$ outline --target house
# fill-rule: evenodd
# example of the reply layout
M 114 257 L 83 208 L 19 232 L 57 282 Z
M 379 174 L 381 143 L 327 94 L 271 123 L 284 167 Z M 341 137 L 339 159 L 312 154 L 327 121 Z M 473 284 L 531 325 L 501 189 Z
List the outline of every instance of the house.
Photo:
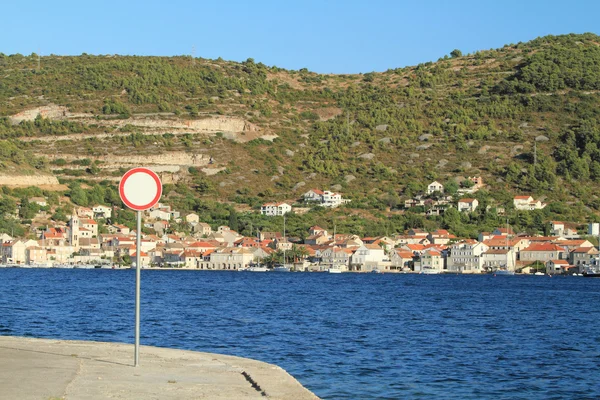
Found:
M 341 240 L 338 245 L 341 247 L 348 248 L 357 248 L 363 245 L 365 243 L 356 235 L 351 235 L 347 238 Z
M 350 202 L 350 200 L 342 198 L 341 194 L 329 191 L 323 191 L 316 189 L 312 189 L 305 193 L 304 192 L 303 198 L 305 202 L 314 202 L 321 206 L 326 207 L 334 208 L 346 203 Z
M 414 256 L 412 252 L 407 250 L 399 249 L 394 249 L 391 254 L 391 268 L 399 270 L 406 270 L 411 268 L 413 261 Z
M 308 233 L 310 235 L 320 235 L 329 236 L 327 230 L 324 229 L 316 225 L 309 228 Z
M 170 226 L 169 222 L 164 220 L 160 220 L 155 222 L 154 221 L 153 227 L 154 231 L 158 234 L 162 236 Z
M 493 235 L 489 232 L 480 232 L 477 239 L 479 242 L 483 242 L 483 241 L 491 239 Z
M 593 261 L 597 259 L 600 253 L 595 247 L 579 247 L 570 252 L 569 256 L 569 260 L 570 264 L 579 267 L 593 264 Z
M 140 253 L 140 266 L 143 267 L 147 266 L 146 267 L 150 265 L 150 256 L 142 251 Z M 137 252 L 134 253 L 130 255 L 130 256 L 132 260 L 132 265 L 136 262 L 137 258 Z
M 91 232 L 91 237 L 97 237 L 98 233 L 98 226 L 97 222 L 92 219 L 81 219 L 79 220 L 80 232 L 81 232 L 83 228 Z M 83 235 L 80 237 L 84 237 Z
M 183 263 L 183 267 L 188 268 L 200 268 L 200 264 L 202 263 L 203 259 L 203 253 L 196 250 L 187 249 L 183 252 L 182 259 Z
M 156 220 L 159 220 L 170 221 L 172 216 L 171 212 L 165 208 L 159 208 L 155 209 L 151 209 L 148 213 L 149 218 Z
M 546 262 L 546 273 L 549 275 L 564 274 L 570 266 L 568 261 L 564 260 L 550 260 Z
M 316 189 L 312 189 L 307 192 L 303 194 L 303 200 L 306 202 L 322 202 L 323 191 Z
M 14 264 L 25 264 L 27 261 L 27 254 L 26 250 L 30 247 L 38 247 L 38 242 L 34 240 L 14 240 L 12 241 L 4 242 L 0 248 L 0 254 L 3 263 Z
M 330 241 L 330 238 L 326 236 L 323 234 L 314 234 L 316 235 L 311 235 L 306 238 L 305 237 L 304 243 L 308 245 L 321 245 L 325 244 Z
M 512 249 L 489 249 L 482 254 L 482 264 L 483 270 L 492 271 L 496 270 L 500 268 L 505 268 L 510 271 L 514 271 L 516 264 L 516 252 Z
M 260 247 L 260 243 L 259 243 L 258 239 L 246 237 L 244 237 L 234 242 L 234 247 L 247 247 L 245 248 L 252 247 Z
M 547 205 L 538 200 L 537 201 L 531 196 L 514 196 L 513 202 L 515 209 L 520 210 L 530 210 L 543 209 Z
M 351 257 L 351 270 L 370 271 L 381 267 L 385 259 L 385 254 L 384 249 L 377 245 L 362 244 Z
M 569 253 L 578 248 L 583 247 L 583 248 L 588 247 L 594 247 L 594 243 L 593 245 L 590 241 L 583 239 L 578 239 L 574 240 L 556 240 L 551 242 L 558 245 L 559 245 L 567 250 Z
M 415 267 L 415 271 L 419 270 L 420 272 L 424 269 L 431 269 L 439 271 L 444 271 L 444 260 L 440 251 L 432 249 L 428 249 L 421 254 L 419 267 Z
M 430 195 L 436 192 L 444 193 L 444 186 L 440 183 L 436 181 L 434 181 L 427 186 L 427 194 Z
M 261 214 L 268 216 L 281 216 L 287 213 L 291 212 L 292 208 L 289 204 L 285 203 L 264 203 L 261 208 Z
M 210 269 L 237 270 L 241 268 L 246 268 L 254 261 L 254 253 L 253 249 L 229 247 L 210 252 Z
M 103 218 L 108 219 L 106 218 L 111 218 L 112 214 L 112 208 L 107 206 L 101 205 L 97 205 L 92 207 L 93 215 L 92 219 L 93 218 Z
M 193 243 L 188 246 L 189 249 L 196 250 L 202 253 L 203 253 L 209 250 L 213 250 L 219 247 L 218 242 L 199 241 L 194 243 Z
M 195 224 L 192 225 L 193 229 L 194 232 L 202 236 L 207 236 L 211 234 L 212 233 L 212 229 L 210 225 L 206 223 L 202 222 L 198 222 L 200 223 Z
M 48 261 L 47 249 L 37 246 L 33 246 L 26 249 L 26 264 L 46 264 Z
M 458 201 L 458 206 L 457 204 L 458 211 L 470 213 L 475 211 L 479 204 L 479 202 L 477 199 L 469 198 L 465 198 Z
M 576 224 L 562 222 L 560 221 L 550 221 L 550 235 L 556 236 L 567 237 L 578 237 L 578 232 L 576 228 Z
M 491 233 L 492 237 L 497 236 L 506 236 L 510 237 L 514 236 L 514 232 L 510 226 L 509 226 L 505 228 L 497 228 L 493 231 Z
M 92 209 L 91 208 L 83 207 L 78 207 L 75 214 L 81 218 L 90 218 L 90 219 L 94 218 L 94 214 Z
M 447 268 L 449 271 L 470 272 L 482 272 L 484 263 L 482 256 L 483 253 L 489 250 L 489 247 L 483 243 L 472 240 L 467 240 L 454 244 L 449 247 L 450 253 L 447 259 Z
M 545 262 L 551 260 L 559 259 L 563 259 L 566 252 L 564 248 L 558 245 L 550 243 L 535 243 L 520 251 L 520 260 L 525 262 L 529 262 L 540 261 Z
M 199 223 L 199 217 L 198 215 L 194 213 L 190 213 L 185 216 L 185 221 L 188 223 Z
M 341 270 L 342 271 L 348 271 L 350 263 L 352 256 L 356 250 L 348 248 L 338 248 L 334 253 L 333 267 Z
M 217 232 L 213 232 L 206 237 L 209 239 L 214 240 L 225 244 L 229 247 L 233 247 L 234 243 L 238 240 L 242 238 L 238 233 L 228 228 L 224 229 L 226 227 L 219 227 L 219 230 Z
M 41 207 L 45 207 L 48 205 L 47 202 L 46 198 L 42 197 L 31 197 L 33 198 L 29 199 L 29 203 L 34 203 L 40 206 Z
M 438 229 L 438 230 L 432 232 L 428 234 L 427 238 L 431 244 L 440 244 L 445 245 L 449 243 L 451 239 L 456 239 L 455 235 L 451 234 L 446 230 L 442 229 Z
M 124 235 L 128 235 L 130 232 L 130 228 L 126 227 L 128 226 L 117 224 L 112 225 L 112 226 L 115 233 L 119 233 Z

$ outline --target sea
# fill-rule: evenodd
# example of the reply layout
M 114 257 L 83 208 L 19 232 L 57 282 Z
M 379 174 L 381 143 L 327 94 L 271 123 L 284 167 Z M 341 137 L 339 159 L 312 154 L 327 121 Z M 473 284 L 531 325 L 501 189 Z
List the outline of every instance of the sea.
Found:
M 600 399 L 600 279 L 577 277 L 462 275 L 275 273 L 175 270 L 143 270 L 141 274 L 141 344 L 241 356 L 280 365 L 321 399 Z M 2 268 L 0 272 L 0 335 L 134 343 L 135 270 L 32 269 Z

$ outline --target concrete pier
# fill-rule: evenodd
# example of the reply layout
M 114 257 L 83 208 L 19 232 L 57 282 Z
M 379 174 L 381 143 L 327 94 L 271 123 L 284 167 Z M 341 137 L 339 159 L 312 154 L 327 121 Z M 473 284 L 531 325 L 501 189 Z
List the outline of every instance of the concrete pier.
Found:
M 144 346 L 140 346 L 140 366 L 133 367 L 134 346 L 130 344 L 40 339 L 0 336 L 0 399 L 36 399 L 47 400 L 70 399 L 161 399 L 278 399 L 311 400 L 319 399 L 279 366 L 244 358 L 214 354 Z

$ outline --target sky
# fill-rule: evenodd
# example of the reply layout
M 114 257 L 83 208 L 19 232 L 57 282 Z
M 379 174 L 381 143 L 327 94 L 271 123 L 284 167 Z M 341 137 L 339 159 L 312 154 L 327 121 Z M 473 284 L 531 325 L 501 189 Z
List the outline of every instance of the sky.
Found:
M 525 42 L 540 36 L 590 32 L 600 34 L 600 1 L 594 0 L 410 0 L 278 0 L 196 0 L 46 1 L 5 1 L 0 39 L 0 53 L 9 54 L 73 55 L 88 54 L 150 55 L 157 56 L 190 55 L 204 58 L 243 61 L 249 58 L 267 65 L 297 70 L 302 68 L 321 73 L 363 73 L 403 67 L 436 60 L 456 49 L 466 53 L 500 47 L 506 44 Z

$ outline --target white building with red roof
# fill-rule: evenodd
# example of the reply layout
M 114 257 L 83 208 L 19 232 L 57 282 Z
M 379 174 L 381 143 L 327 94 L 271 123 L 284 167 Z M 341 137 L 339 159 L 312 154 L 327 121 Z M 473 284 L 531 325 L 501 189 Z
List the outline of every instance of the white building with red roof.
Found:
M 457 205 L 458 211 L 470 213 L 475 211 L 479 204 L 479 200 L 472 198 L 464 198 L 459 200 Z
M 565 273 L 567 269 L 571 266 L 567 260 L 550 260 L 546 262 L 546 273 L 550 275 L 559 274 Z
M 538 200 L 534 200 L 533 196 L 527 195 L 523 196 L 514 196 L 513 202 L 515 209 L 520 210 L 531 210 L 542 209 L 546 207 L 546 203 L 542 203 L 542 202 Z
M 422 252 L 418 269 L 415 265 L 415 271 L 434 270 L 440 272 L 444 270 L 444 259 L 441 252 L 433 249 L 429 249 Z

